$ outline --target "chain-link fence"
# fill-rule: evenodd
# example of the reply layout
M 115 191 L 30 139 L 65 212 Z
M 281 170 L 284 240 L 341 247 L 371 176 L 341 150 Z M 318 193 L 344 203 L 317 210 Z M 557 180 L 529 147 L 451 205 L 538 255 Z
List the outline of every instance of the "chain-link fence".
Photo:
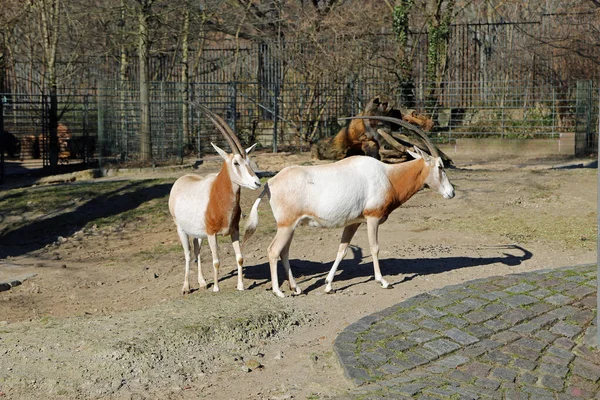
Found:
M 196 83 L 185 85 L 180 83 L 156 82 L 151 84 L 151 120 L 152 160 L 158 163 L 177 163 L 188 157 L 197 157 L 213 152 L 210 141 L 227 149 L 228 145 L 219 132 L 192 103 L 199 102 L 221 115 L 236 132 L 244 145 L 258 143 L 259 147 L 276 151 L 281 149 L 304 150 L 321 138 L 336 134 L 341 127 L 337 118 L 357 114 L 373 95 L 384 95 L 401 107 L 405 93 L 400 93 L 387 82 L 366 82 L 358 84 L 297 83 L 265 85 L 254 82 Z M 426 85 L 413 88 L 414 108 L 434 119 L 435 127 L 431 135 L 434 140 L 452 141 L 461 138 L 554 138 L 571 134 L 575 136 L 575 154 L 596 153 L 598 121 L 598 89 L 589 81 L 580 81 L 569 86 L 534 85 L 526 82 L 499 82 L 483 85 L 478 82 L 443 82 L 441 93 L 432 93 Z M 136 164 L 140 158 L 140 121 L 139 82 L 113 82 L 77 95 L 58 95 L 58 120 L 59 164 L 87 164 L 91 162 Z M 5 94 L 1 96 L 5 133 L 2 138 L 2 150 L 9 161 L 37 160 L 40 166 L 48 166 L 49 96 Z

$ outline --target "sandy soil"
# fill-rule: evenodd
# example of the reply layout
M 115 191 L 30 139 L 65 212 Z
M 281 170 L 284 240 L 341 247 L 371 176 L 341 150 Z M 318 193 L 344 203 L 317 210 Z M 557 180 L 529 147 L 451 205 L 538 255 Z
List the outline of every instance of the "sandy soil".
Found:
M 271 293 L 266 248 L 275 232 L 267 202 L 261 205 L 261 224 L 245 251 L 245 292 L 235 291 L 234 253 L 226 240 L 221 241 L 221 293 L 213 293 L 210 287 L 182 297 L 183 256 L 172 222 L 164 218 L 152 223 L 117 225 L 109 229 L 88 229 L 57 239 L 49 245 L 24 251 L 4 245 L 3 253 L 12 255 L 0 261 L 0 278 L 32 275 L 21 285 L 0 293 L 0 398 L 102 398 L 321 399 L 343 394 L 353 387 L 344 377 L 331 348 L 337 334 L 357 319 L 418 294 L 448 285 L 483 277 L 596 262 L 597 168 L 551 168 L 558 165 L 573 165 L 586 160 L 512 158 L 478 159 L 476 155 L 453 154 L 456 166 L 447 172 L 456 189 L 456 197 L 449 201 L 427 190 L 418 193 L 380 228 L 380 257 L 384 276 L 394 285 L 385 291 L 374 280 L 365 227 L 360 228 L 334 282 L 335 294 L 324 295 L 324 280 L 337 251 L 341 230 L 298 229 L 289 256 L 304 294 L 291 297 L 285 280 L 281 288 L 289 296 L 281 300 Z M 262 170 L 276 170 L 285 165 L 310 163 L 309 155 L 259 154 L 255 158 Z M 258 193 L 242 190 L 242 208 L 246 213 Z M 209 246 L 201 248 L 205 277 L 211 277 Z M 119 179 L 138 179 L 157 176 L 157 172 L 126 177 L 120 174 Z M 216 161 L 201 165 L 199 174 L 216 169 Z M 175 179 L 182 171 L 160 174 Z

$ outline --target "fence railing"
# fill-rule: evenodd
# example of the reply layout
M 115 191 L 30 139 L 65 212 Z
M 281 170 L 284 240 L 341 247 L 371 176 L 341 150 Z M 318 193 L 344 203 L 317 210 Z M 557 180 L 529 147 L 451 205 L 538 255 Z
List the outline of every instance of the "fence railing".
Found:
M 344 83 L 335 85 L 322 83 L 287 83 L 280 87 L 252 82 L 181 83 L 155 82 L 151 85 L 151 127 L 153 159 L 158 162 L 179 162 L 185 157 L 196 157 L 211 151 L 210 141 L 227 148 L 227 144 L 219 133 L 197 108 L 187 105 L 184 99 L 206 105 L 227 120 L 245 144 L 257 143 L 263 148 L 278 150 L 282 148 L 308 149 L 311 143 L 336 133 L 341 127 L 337 118 L 357 114 L 371 97 L 384 94 L 401 107 L 402 94 L 395 92 L 388 82 Z M 532 85 L 527 82 L 495 82 L 485 85 L 475 82 L 445 82 L 434 91 L 426 85 L 414 88 L 414 109 L 433 118 L 435 125 L 431 137 L 438 140 L 452 140 L 465 137 L 534 138 L 543 137 L 552 138 L 571 133 L 576 134 L 576 150 L 581 153 L 596 151 L 598 120 L 598 90 L 588 80 L 559 87 L 549 85 Z M 101 160 L 105 162 L 134 163 L 139 159 L 139 126 L 140 122 L 139 87 L 138 82 L 111 82 L 85 92 L 58 95 L 60 160 L 67 163 Z M 16 94 L 2 94 L 5 136 L 3 150 L 7 156 L 20 159 L 41 158 L 46 165 L 48 132 L 48 97 Z

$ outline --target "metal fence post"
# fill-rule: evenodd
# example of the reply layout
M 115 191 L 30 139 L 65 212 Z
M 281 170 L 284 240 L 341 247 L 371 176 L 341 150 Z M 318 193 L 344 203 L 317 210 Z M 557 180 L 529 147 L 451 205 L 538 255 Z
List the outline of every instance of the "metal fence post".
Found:
M 229 94 L 229 110 L 228 114 L 229 114 L 228 122 L 231 127 L 233 131 L 237 133 L 236 121 L 237 113 L 237 82 L 233 81 L 234 82 L 229 82 L 228 88 Z
M 273 153 L 278 153 L 278 133 L 279 111 L 279 107 L 280 83 L 278 80 L 275 84 L 274 97 L 273 101 L 274 107 L 274 112 L 273 119 L 274 117 L 273 132 Z
M 597 306 L 596 325 L 598 342 L 597 344 L 600 349 L 600 327 L 599 323 L 598 310 L 600 310 L 600 196 L 598 196 L 597 215 L 597 283 Z M 598 164 L 597 167 L 598 181 L 597 190 L 600 190 L 600 86 L 598 89 L 598 107 L 599 109 L 598 114 L 597 149 L 597 160 Z

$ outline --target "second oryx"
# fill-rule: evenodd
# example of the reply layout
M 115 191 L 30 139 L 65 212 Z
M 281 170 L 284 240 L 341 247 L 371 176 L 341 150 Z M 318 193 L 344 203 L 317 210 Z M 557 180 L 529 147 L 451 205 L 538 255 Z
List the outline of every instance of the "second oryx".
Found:
M 430 155 L 416 147 L 410 153 L 414 160 L 398 164 L 386 164 L 370 157 L 355 156 L 330 164 L 314 166 L 296 166 L 286 167 L 268 181 L 252 208 L 246 227 L 243 243 L 252 236 L 258 224 L 258 207 L 265 194 L 269 197 L 271 207 L 277 226 L 277 232 L 268 249 L 273 292 L 280 297 L 284 296 L 279 287 L 277 264 L 280 257 L 288 275 L 290 289 L 297 294 L 302 292 L 294 280 L 289 261 L 289 250 L 295 229 L 299 224 L 328 228 L 344 227 L 340 245 L 333 265 L 326 279 L 326 292 L 331 292 L 333 278 L 351 240 L 361 223 L 366 223 L 373 262 L 375 279 L 385 288 L 390 284 L 381 276 L 378 257 L 379 250 L 378 237 L 378 226 L 386 221 L 391 212 L 404 203 L 425 186 L 439 193 L 446 199 L 454 198 L 454 189 L 445 172 L 442 160 L 426 135 L 417 131 L 427 145 Z M 404 122 L 394 118 L 378 116 L 359 116 L 350 118 L 375 119 L 398 123 Z

